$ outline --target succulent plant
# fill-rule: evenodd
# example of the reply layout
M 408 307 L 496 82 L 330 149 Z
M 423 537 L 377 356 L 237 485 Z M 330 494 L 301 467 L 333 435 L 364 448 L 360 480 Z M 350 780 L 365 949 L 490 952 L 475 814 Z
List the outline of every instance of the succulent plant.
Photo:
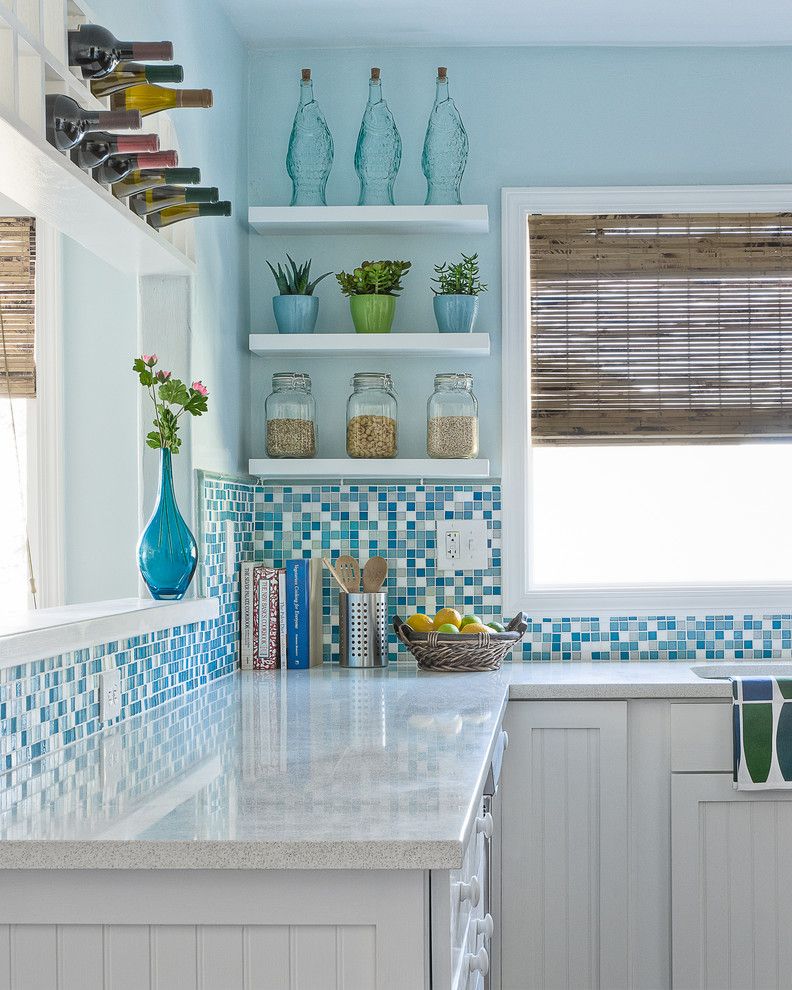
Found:
M 311 259 L 298 266 L 292 258 L 287 253 L 288 265 L 283 268 L 279 262 L 276 270 L 270 262 L 266 262 L 275 279 L 280 295 L 312 295 L 319 282 L 333 273 L 327 272 L 310 282 Z
M 456 264 L 444 263 L 433 268 L 438 278 L 430 280 L 437 284 L 439 288 L 431 290 L 437 295 L 457 294 L 474 296 L 487 291 L 487 285 L 480 282 L 479 277 L 478 257 L 477 253 L 470 256 L 461 253 L 462 261 Z
M 411 262 L 383 260 L 379 261 L 365 261 L 350 274 L 345 272 L 338 273 L 336 277 L 344 295 L 350 296 L 357 295 L 395 295 L 402 291 L 401 278 L 411 269 Z

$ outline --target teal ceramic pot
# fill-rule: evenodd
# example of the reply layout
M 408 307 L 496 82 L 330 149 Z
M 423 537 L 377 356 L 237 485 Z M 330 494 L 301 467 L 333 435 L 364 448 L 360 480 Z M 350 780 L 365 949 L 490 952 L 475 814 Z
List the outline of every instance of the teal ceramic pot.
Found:
M 319 307 L 319 298 L 312 295 L 278 295 L 273 297 L 273 309 L 279 333 L 288 334 L 313 333 L 316 325 Z
M 395 313 L 396 303 L 396 297 L 389 295 L 352 295 L 350 299 L 350 309 L 356 333 L 390 333 Z
M 471 333 L 477 317 L 479 302 L 478 296 L 461 294 L 447 294 L 445 295 L 436 295 L 433 301 L 434 311 L 439 331 L 443 333 Z

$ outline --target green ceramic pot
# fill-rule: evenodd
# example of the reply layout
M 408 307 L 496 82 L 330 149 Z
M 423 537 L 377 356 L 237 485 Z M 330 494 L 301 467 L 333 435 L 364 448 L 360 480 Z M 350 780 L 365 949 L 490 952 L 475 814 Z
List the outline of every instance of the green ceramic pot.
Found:
M 390 333 L 395 313 L 396 297 L 389 295 L 352 295 L 350 299 L 350 309 L 356 333 Z

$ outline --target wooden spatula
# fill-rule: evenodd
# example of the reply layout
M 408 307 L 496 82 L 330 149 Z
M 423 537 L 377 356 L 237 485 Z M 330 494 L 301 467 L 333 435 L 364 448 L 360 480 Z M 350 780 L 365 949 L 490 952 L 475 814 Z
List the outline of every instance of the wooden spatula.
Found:
M 335 571 L 348 593 L 358 593 L 360 590 L 360 569 L 358 561 L 347 555 L 340 555 L 335 562 Z
M 340 590 L 345 591 L 347 590 L 339 575 L 336 570 L 327 558 L 322 558 L 324 565 L 328 569 Z
M 374 556 L 368 560 L 363 569 L 363 590 L 367 593 L 375 593 L 380 591 L 386 579 L 388 568 L 388 564 L 385 558 L 381 556 Z

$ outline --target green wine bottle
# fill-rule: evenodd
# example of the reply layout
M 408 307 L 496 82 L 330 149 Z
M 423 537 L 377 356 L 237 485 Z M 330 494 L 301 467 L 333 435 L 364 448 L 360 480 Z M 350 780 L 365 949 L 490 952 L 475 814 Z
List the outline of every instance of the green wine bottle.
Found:
M 140 84 L 173 83 L 181 83 L 184 77 L 183 67 L 179 65 L 146 65 L 134 62 L 120 63 L 110 74 L 91 80 L 90 87 L 93 95 L 99 98 L 108 96 Z
M 129 207 L 140 216 L 145 216 L 168 208 L 187 204 L 216 202 L 219 198 L 219 191 L 217 187 L 184 187 L 167 185 L 153 188 L 129 198 Z
M 214 216 L 230 216 L 232 211 L 232 205 L 228 200 L 215 203 L 206 203 L 188 204 L 170 207 L 161 211 L 150 214 L 147 218 L 149 225 L 157 229 L 185 220 L 199 217 Z
M 111 188 L 112 194 L 118 198 L 126 198 L 158 186 L 173 185 L 196 185 L 200 182 L 201 174 L 199 168 L 157 168 L 155 169 L 139 169 L 131 172 L 119 181 L 113 184 Z

